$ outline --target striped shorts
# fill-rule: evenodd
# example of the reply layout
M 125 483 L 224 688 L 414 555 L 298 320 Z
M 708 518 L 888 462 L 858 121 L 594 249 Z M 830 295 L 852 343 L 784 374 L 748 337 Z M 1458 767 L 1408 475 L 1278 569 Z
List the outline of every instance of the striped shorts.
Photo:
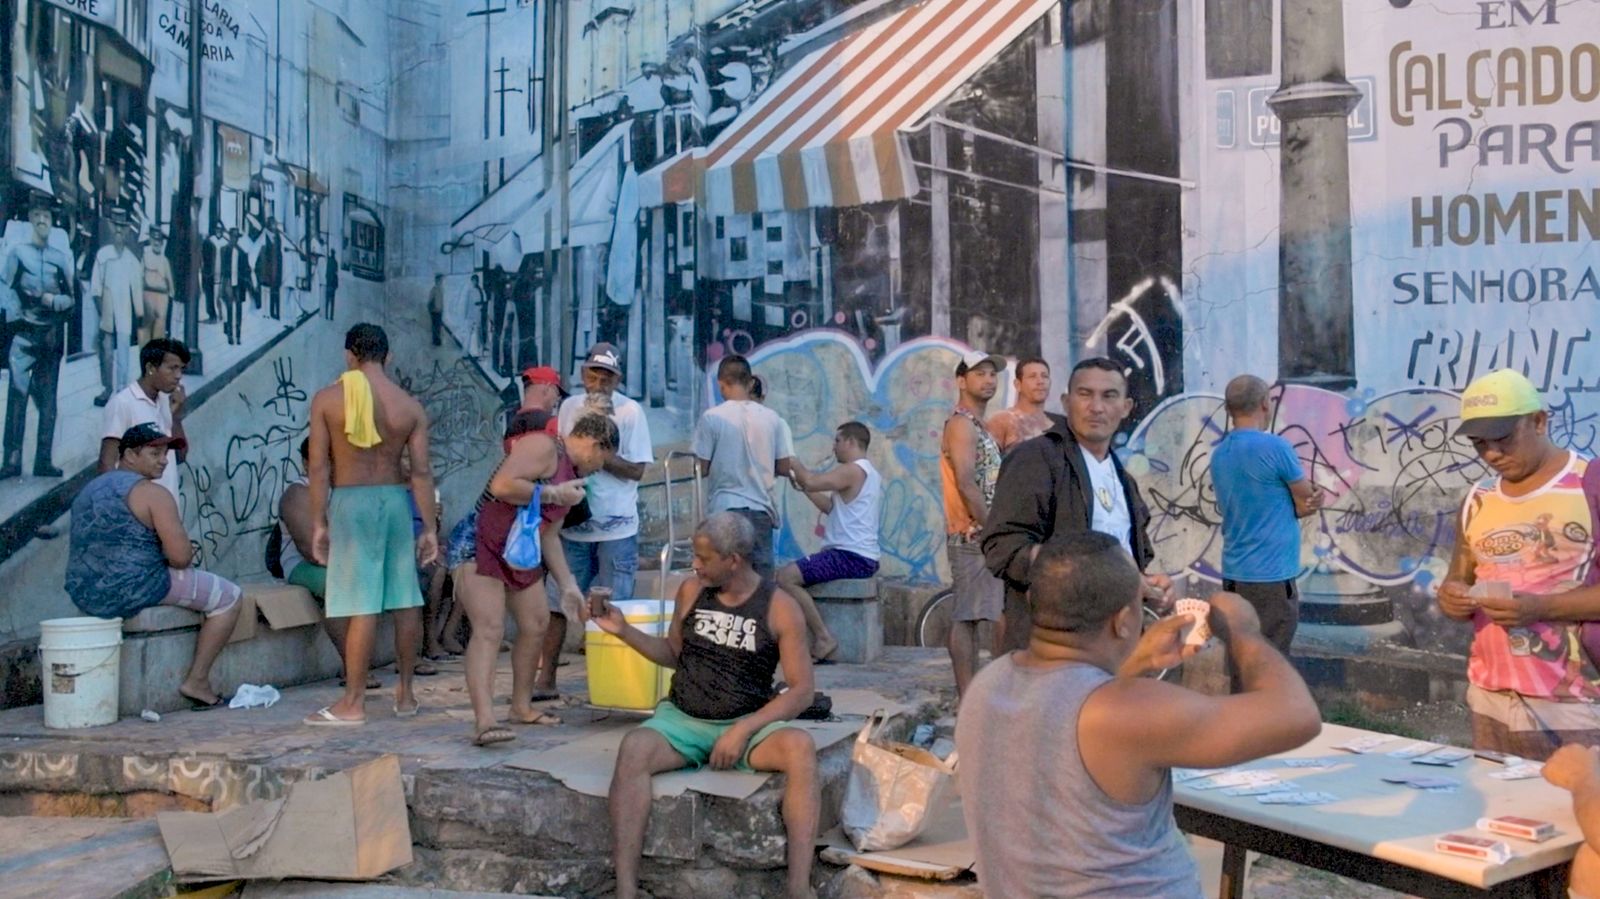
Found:
M 242 589 L 238 584 L 209 572 L 193 568 L 169 569 L 169 591 L 160 604 L 180 607 L 202 613 L 209 618 L 225 613 L 234 608 L 242 598 Z

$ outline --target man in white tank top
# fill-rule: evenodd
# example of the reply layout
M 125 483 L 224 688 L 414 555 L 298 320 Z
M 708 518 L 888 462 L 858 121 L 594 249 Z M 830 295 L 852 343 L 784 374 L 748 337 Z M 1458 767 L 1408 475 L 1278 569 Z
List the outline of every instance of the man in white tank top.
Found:
M 779 569 L 776 576 L 779 584 L 800 603 L 811 635 L 814 658 L 825 662 L 837 649 L 838 643 L 822 621 L 814 601 L 805 588 L 827 581 L 870 578 L 878 571 L 880 554 L 878 534 L 883 479 L 866 456 L 870 441 L 870 431 L 860 422 L 850 421 L 838 427 L 832 448 L 838 464 L 824 472 L 810 472 L 797 460 L 792 461 L 790 479 L 825 516 L 822 550 Z

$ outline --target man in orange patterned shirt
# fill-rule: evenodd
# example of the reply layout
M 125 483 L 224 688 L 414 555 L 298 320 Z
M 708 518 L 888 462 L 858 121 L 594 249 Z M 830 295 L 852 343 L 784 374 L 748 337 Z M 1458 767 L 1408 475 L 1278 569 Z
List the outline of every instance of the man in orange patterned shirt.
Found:
M 1595 587 L 1595 541 L 1600 522 L 1600 467 L 1587 457 L 1554 445 L 1549 436 L 1549 415 L 1535 387 L 1521 374 L 1504 368 L 1477 379 L 1463 392 L 1459 436 L 1468 438 L 1491 473 L 1469 491 L 1461 510 L 1459 535 L 1448 578 L 1439 588 L 1438 603 L 1445 616 L 1474 624 L 1467 678 L 1475 746 L 1533 759 L 1545 759 L 1564 743 L 1600 745 L 1600 679 L 1590 647 L 1600 648 L 1600 587 Z

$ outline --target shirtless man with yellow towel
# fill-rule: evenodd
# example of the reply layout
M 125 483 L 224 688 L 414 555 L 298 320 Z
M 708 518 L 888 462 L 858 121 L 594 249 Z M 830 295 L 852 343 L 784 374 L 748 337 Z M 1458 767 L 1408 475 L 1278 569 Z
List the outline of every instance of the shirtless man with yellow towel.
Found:
M 346 371 L 337 382 L 316 392 L 310 410 L 309 480 L 315 561 L 327 567 L 326 615 L 350 618 L 345 648 L 346 690 L 341 700 L 303 719 L 313 726 L 351 726 L 363 724 L 367 672 L 380 612 L 394 612 L 398 682 L 393 710 L 398 718 L 416 716 L 419 706 L 412 690 L 413 670 L 421 637 L 423 601 L 416 572 L 418 566 L 432 563 L 438 554 L 433 483 L 428 447 L 428 418 L 422 406 L 384 373 L 390 350 L 386 333 L 377 325 L 362 322 L 348 330 L 345 341 Z M 410 452 L 410 488 L 425 527 L 413 541 L 412 513 L 400 459 Z

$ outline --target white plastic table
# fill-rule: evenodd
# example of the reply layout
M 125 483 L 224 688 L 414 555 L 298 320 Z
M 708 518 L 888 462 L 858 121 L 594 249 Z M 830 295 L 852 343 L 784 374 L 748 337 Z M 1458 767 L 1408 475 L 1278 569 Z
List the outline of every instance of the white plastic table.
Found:
M 1323 791 L 1341 797 L 1336 803 L 1302 806 L 1262 804 L 1255 797 L 1225 796 L 1222 789 L 1198 790 L 1180 783 L 1174 789 L 1175 819 L 1182 830 L 1225 843 L 1221 896 L 1226 899 L 1242 897 L 1245 852 L 1258 852 L 1423 897 L 1505 896 L 1565 897 L 1566 869 L 1582 840 L 1567 793 L 1538 778 L 1504 782 L 1487 776 L 1503 766 L 1473 757 L 1450 768 L 1417 765 L 1385 754 L 1416 741 L 1397 737 L 1362 756 L 1338 750 L 1333 746 L 1374 732 L 1327 723 L 1318 737 L 1302 748 L 1238 767 L 1269 770 L 1309 791 Z M 1516 815 L 1552 822 L 1559 832 L 1541 844 L 1501 837 L 1516 855 L 1501 866 L 1435 852 L 1435 837 L 1452 832 L 1475 834 L 1477 818 Z M 1443 776 L 1461 782 L 1453 793 L 1434 793 L 1382 781 L 1382 776 Z M 1338 763 L 1330 768 L 1292 768 L 1282 764 L 1287 758 L 1338 757 Z

